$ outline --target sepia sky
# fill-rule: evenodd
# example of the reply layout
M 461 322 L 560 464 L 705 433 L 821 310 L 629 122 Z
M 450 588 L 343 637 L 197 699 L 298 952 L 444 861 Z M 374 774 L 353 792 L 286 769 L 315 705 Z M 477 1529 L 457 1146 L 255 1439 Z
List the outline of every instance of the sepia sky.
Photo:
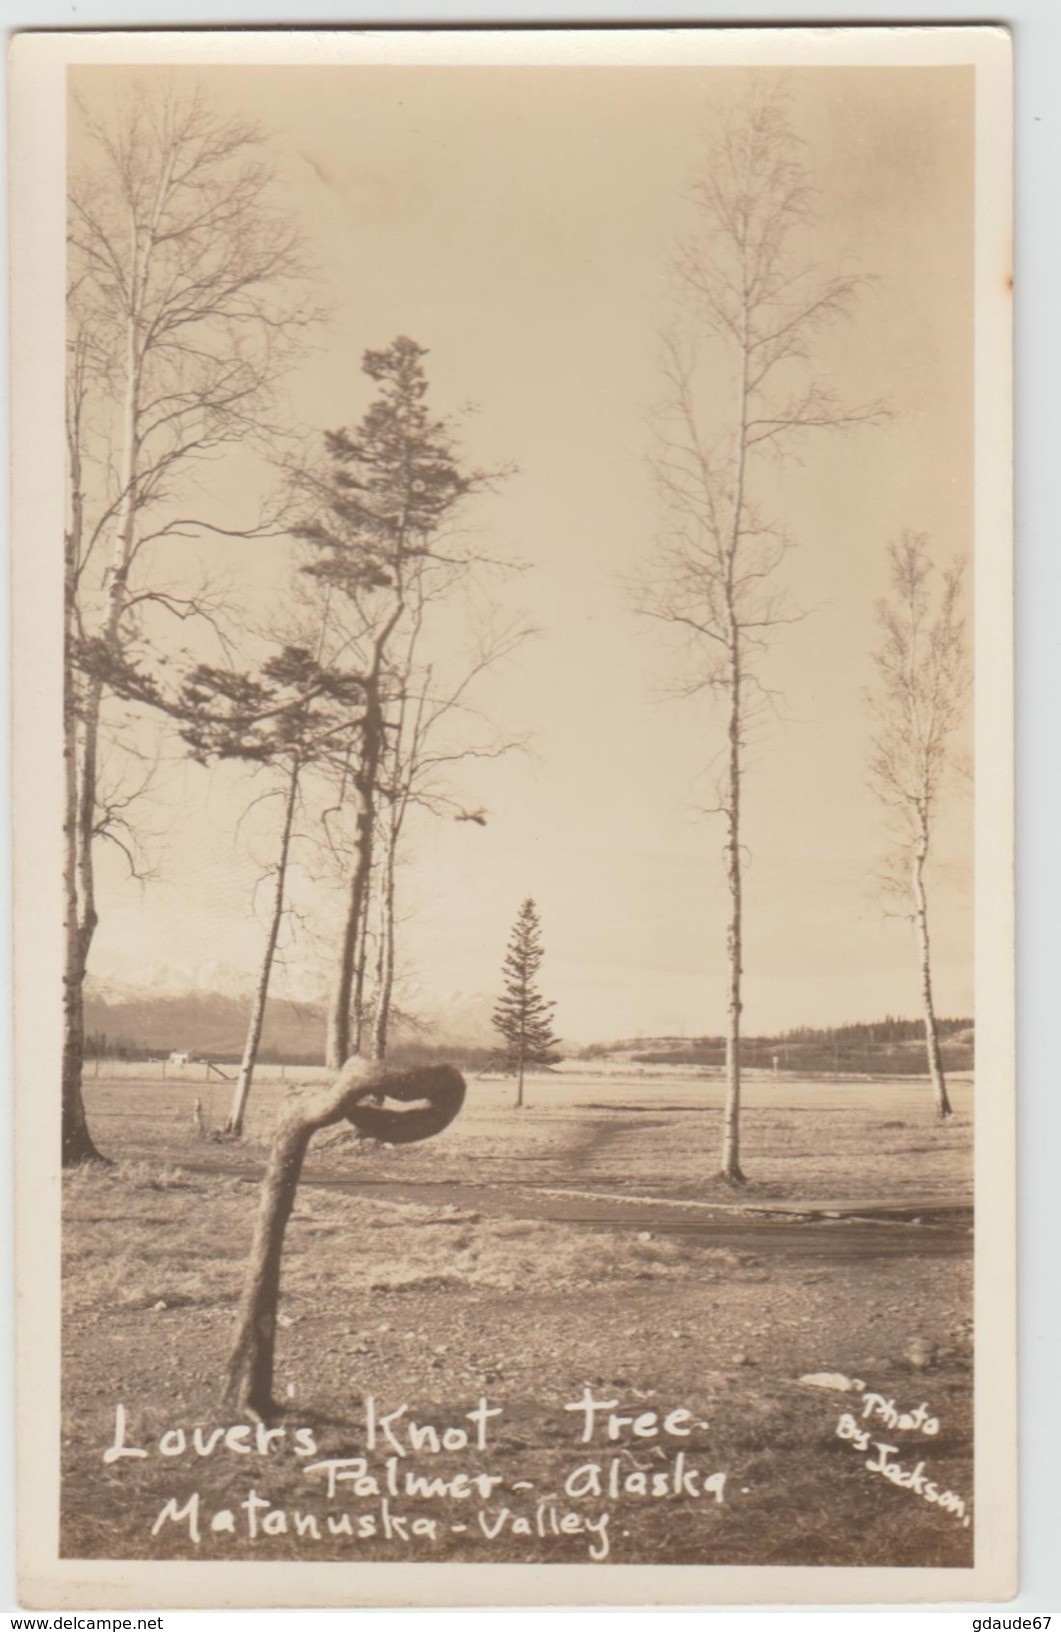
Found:
M 660 331 L 672 316 L 669 255 L 693 223 L 685 192 L 714 121 L 746 93 L 749 73 L 736 69 L 286 67 L 166 70 L 198 80 L 225 110 L 261 121 L 279 168 L 278 200 L 299 218 L 319 264 L 333 324 L 288 386 L 292 416 L 308 428 L 353 424 L 373 394 L 359 371 L 361 353 L 406 333 L 428 348 L 434 406 L 446 412 L 473 404 L 464 439 L 472 462 L 519 469 L 467 516 L 490 551 L 530 563 L 503 598 L 541 632 L 492 677 L 479 699 L 503 734 L 528 733 L 531 751 L 462 771 L 455 785 L 469 807 L 486 806 L 487 826 L 436 820 L 419 824 L 401 884 L 404 1002 L 439 1014 L 496 991 L 506 939 L 522 897 L 538 900 L 547 954 L 542 980 L 563 1037 L 577 1042 L 643 1033 L 717 1033 L 725 1027 L 725 890 L 720 819 L 704 815 L 720 724 L 707 702 L 666 695 L 674 670 L 659 629 L 633 616 L 623 584 L 650 549 L 658 518 L 646 461 Z M 852 319 L 822 338 L 820 365 L 841 393 L 890 399 L 894 416 L 886 426 L 812 440 L 771 475 L 771 501 L 799 545 L 780 570 L 805 620 L 781 630 L 763 672 L 783 700 L 752 752 L 746 791 L 745 1029 L 760 1030 L 918 1012 L 917 966 L 909 926 L 885 916 L 874 882 L 883 849 L 880 813 L 865 784 L 874 599 L 886 590 L 886 544 L 906 528 L 929 533 L 940 562 L 972 551 L 972 69 L 834 69 L 776 71 L 819 190 L 813 254 L 823 269 L 871 274 Z M 268 854 L 268 817 L 236 825 L 260 785 L 232 768 L 211 774 L 174 758 L 163 767 L 143 825 L 155 833 L 160 878 L 140 887 L 106 861 L 92 974 L 109 983 L 241 988 L 259 958 L 263 930 L 251 907 L 258 858 Z M 971 801 L 955 793 L 941 822 L 931 907 L 938 1010 L 972 1012 Z M 286 549 L 275 543 L 224 546 L 223 570 L 258 611 L 284 592 Z M 275 990 L 306 997 L 326 976 L 326 947 L 310 936 L 293 941 Z M 87 68 L 70 77 L 89 107 L 107 107 L 143 71 Z M 264 477 L 250 459 L 203 476 L 232 515 Z M 219 565 L 218 547 L 203 543 L 192 560 Z

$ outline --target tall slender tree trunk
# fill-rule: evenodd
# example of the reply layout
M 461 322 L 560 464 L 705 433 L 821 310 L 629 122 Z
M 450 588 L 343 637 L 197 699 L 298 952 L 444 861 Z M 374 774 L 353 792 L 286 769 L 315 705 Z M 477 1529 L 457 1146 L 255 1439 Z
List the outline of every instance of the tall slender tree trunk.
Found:
M 359 1055 L 362 1051 L 366 1019 L 366 998 L 365 994 L 368 956 L 368 930 L 372 890 L 371 873 L 362 898 L 355 967 L 354 988 L 351 1003 L 352 1021 L 351 1052 Z
M 89 1133 L 83 1098 L 85 944 L 82 933 L 77 876 L 78 834 L 77 809 L 77 737 L 72 675 L 68 665 L 64 701 L 64 762 L 65 786 L 64 835 L 64 928 L 65 950 L 63 981 L 62 1116 L 62 1165 L 67 1168 L 102 1159 Z
M 726 1056 L 726 1090 L 723 1117 L 721 1176 L 729 1184 L 745 1183 L 740 1161 L 742 962 L 742 864 L 740 838 L 743 714 L 741 630 L 735 595 L 734 575 L 743 526 L 747 448 L 749 354 L 748 292 L 745 284 L 742 306 L 732 529 L 726 564 L 725 593 L 728 628 L 727 822 L 726 869 L 730 898 L 730 915 L 727 930 L 727 952 L 729 981 Z
M 351 1017 L 360 938 L 368 900 L 376 823 L 376 799 L 380 769 L 385 743 L 385 725 L 381 692 L 381 681 L 388 643 L 404 612 L 404 594 L 399 573 L 397 596 L 389 616 L 375 638 L 372 668 L 366 682 L 366 698 L 360 761 L 355 784 L 359 802 L 355 831 L 355 860 L 348 885 L 347 908 L 341 940 L 338 970 L 327 1019 L 325 1058 L 328 1068 L 340 1069 L 351 1054 Z M 399 530 L 398 561 L 404 549 L 405 525 L 404 516 Z M 361 1041 L 361 1027 L 358 1023 L 358 1048 Z
M 740 1162 L 741 1064 L 740 1057 L 742 995 L 742 866 L 740 844 L 740 823 L 742 699 L 739 634 L 735 628 L 731 634 L 730 652 L 727 790 L 726 808 L 727 832 L 725 851 L 726 872 L 730 898 L 730 913 L 727 930 L 728 990 L 728 1022 L 726 1044 L 726 1084 L 723 1120 L 721 1175 L 730 1184 L 744 1183 Z
M 96 924 L 95 902 L 91 891 L 91 866 L 86 880 L 81 879 L 82 831 L 79 800 L 78 704 L 74 663 L 76 620 L 77 577 L 83 526 L 83 502 L 79 439 L 80 429 L 79 412 L 74 413 L 69 441 L 71 510 L 69 528 L 65 536 L 63 743 L 64 773 L 64 939 L 61 1134 L 61 1161 L 64 1168 L 102 1160 L 89 1131 L 83 1097 L 84 1037 L 84 987 L 88 950 Z M 82 898 L 83 881 L 90 887 L 87 899 Z
M 77 751 L 77 726 L 73 702 L 74 676 L 68 671 L 66 683 L 71 720 L 67 728 L 67 822 L 73 828 L 73 847 L 67 839 L 67 880 L 63 1066 L 63 1165 L 99 1158 L 87 1130 L 82 1089 L 84 1043 L 83 990 L 91 946 L 97 924 L 93 851 L 98 813 L 98 768 L 100 720 L 104 690 L 101 680 L 91 679 L 81 700 L 80 756 Z M 134 548 L 138 497 L 141 356 L 139 346 L 138 306 L 146 263 L 134 229 L 133 280 L 126 322 L 120 480 L 121 503 L 116 517 L 114 541 L 108 573 L 107 607 L 101 633 L 108 647 L 116 643 L 128 600 L 128 574 Z M 80 531 L 81 484 L 79 450 L 71 448 L 71 482 L 73 505 L 71 549 L 76 550 Z M 75 562 L 67 560 L 68 591 L 66 665 L 71 671 L 73 662 Z
M 83 1143 L 84 1110 L 81 1089 L 83 1065 L 83 989 L 91 946 L 98 921 L 95 893 L 94 850 L 98 812 L 98 765 L 100 720 L 103 692 L 102 684 L 94 679 L 85 689 L 82 705 L 81 750 L 78 756 L 76 719 L 71 718 L 64 752 L 67 759 L 68 790 L 66 819 L 73 841 L 67 855 L 68 891 L 66 914 L 66 936 L 64 1024 L 64 1126 L 63 1137 L 64 1163 L 76 1162 L 87 1158 L 74 1154 Z M 114 640 L 125 606 L 126 564 L 111 569 L 113 573 L 105 637 Z M 73 674 L 65 681 L 72 698 L 68 707 L 73 714 Z M 73 880 L 73 899 L 69 891 L 69 880 Z M 68 1116 L 73 1119 L 69 1127 L 65 1124 Z
M 384 848 L 380 863 L 377 974 L 371 1053 L 373 1059 L 382 1061 L 386 1057 L 395 967 L 395 911 L 397 835 L 389 818 L 384 831 Z
M 927 857 L 927 835 L 922 831 L 912 859 L 912 886 L 920 968 L 922 1005 L 928 1063 L 937 1115 L 940 1120 L 947 1120 L 953 1113 L 947 1092 L 935 1013 L 931 978 L 930 945 L 927 914 L 927 899 L 924 884 L 924 868 Z
M 327 1019 L 325 1062 L 329 1069 L 340 1069 L 351 1053 L 351 1018 L 359 940 L 371 872 L 375 823 L 375 799 L 378 771 L 382 748 L 383 723 L 379 697 L 378 673 L 372 676 L 366 703 L 362 745 L 356 788 L 359 802 L 355 832 L 355 856 L 347 890 L 347 903 L 340 947 L 339 964 Z
M 301 765 L 297 754 L 292 760 L 285 803 L 271 908 L 266 940 L 241 1063 L 226 1130 L 237 1137 L 242 1135 L 246 1105 L 251 1087 L 262 1034 L 271 974 L 284 908 L 289 852 L 295 811 L 297 804 Z
M 385 745 L 385 729 L 381 685 L 388 644 L 403 615 L 405 607 L 402 567 L 406 535 L 406 512 L 404 508 L 396 534 L 396 598 L 389 615 L 375 637 L 372 667 L 367 679 L 362 748 L 356 785 L 359 801 L 356 823 L 355 860 L 348 887 L 347 910 L 341 939 L 338 971 L 327 1019 L 325 1058 L 330 1069 L 340 1069 L 350 1055 L 351 1010 L 360 933 L 370 884 L 376 823 L 376 799 L 380 767 Z

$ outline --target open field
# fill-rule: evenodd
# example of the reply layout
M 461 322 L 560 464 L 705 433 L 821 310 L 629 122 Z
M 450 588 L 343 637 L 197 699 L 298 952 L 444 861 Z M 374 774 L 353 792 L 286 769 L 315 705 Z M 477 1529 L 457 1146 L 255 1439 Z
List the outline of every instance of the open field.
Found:
M 955 1083 L 956 1119 L 942 1129 L 933 1122 L 927 1083 L 749 1082 L 744 1127 L 745 1188 L 736 1193 L 714 1183 L 720 1084 L 705 1081 L 564 1075 L 530 1080 L 527 1110 L 514 1111 L 512 1083 L 471 1080 L 466 1111 L 439 1140 L 402 1151 L 374 1148 L 336 1131 L 315 1142 L 288 1235 L 276 1371 L 286 1433 L 248 1451 L 250 1431 L 201 1455 L 215 1428 L 232 1428 L 217 1400 L 278 1081 L 256 1087 L 247 1142 L 239 1146 L 195 1134 L 191 1107 L 198 1096 L 207 1126 L 222 1124 L 228 1088 L 193 1080 L 89 1080 L 85 1097 L 96 1140 L 117 1166 L 66 1180 L 63 1551 L 70 1556 L 278 1557 L 655 1562 L 968 1564 L 971 1558 L 971 1089 Z M 587 1389 L 642 1425 L 595 1425 L 583 1444 L 574 1405 Z M 926 1405 L 937 1432 L 874 1418 L 870 1391 L 908 1411 Z M 452 1429 L 448 1450 L 408 1444 L 408 1418 Z M 324 1459 L 365 1457 L 360 1486 L 341 1478 L 330 1499 Z M 127 1409 L 127 1446 L 149 1454 L 103 1461 L 120 1403 Z M 366 1413 L 409 1408 L 372 1447 Z M 173 1497 L 184 1514 L 152 1526 Z M 468 1420 L 483 1398 L 498 1416 Z M 871 1442 L 860 1450 L 851 1435 L 856 1421 Z M 474 1476 L 499 1480 L 484 1494 Z

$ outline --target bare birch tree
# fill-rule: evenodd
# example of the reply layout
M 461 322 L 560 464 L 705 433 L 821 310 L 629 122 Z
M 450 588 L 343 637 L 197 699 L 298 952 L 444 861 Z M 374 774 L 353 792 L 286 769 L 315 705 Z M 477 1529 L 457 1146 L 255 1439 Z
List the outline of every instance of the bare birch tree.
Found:
M 781 626 L 793 620 L 778 574 L 792 541 L 765 501 L 763 472 L 814 432 L 851 429 L 882 417 L 881 404 L 849 405 L 814 371 L 813 348 L 821 332 L 850 313 L 864 279 L 824 274 L 802 249 L 814 220 L 812 183 L 779 96 L 755 96 L 713 141 L 689 192 L 697 226 L 674 260 L 681 317 L 663 342 L 664 397 L 652 463 L 663 521 L 657 548 L 635 600 L 639 611 L 668 625 L 679 638 L 687 668 L 682 694 L 709 693 L 724 710 L 724 738 L 715 809 L 725 823 L 724 862 L 728 890 L 726 1087 L 720 1173 L 729 1183 L 741 1183 L 740 1124 L 744 877 L 743 792 L 749 734 L 767 699 L 759 674 L 759 660 Z
M 270 202 L 272 175 L 257 127 L 217 113 L 203 94 L 170 89 L 148 95 L 142 88 L 103 118 L 80 110 L 86 160 L 73 172 L 68 210 L 68 517 L 66 543 L 66 963 L 64 977 L 63 1161 L 69 1165 L 96 1157 L 82 1102 L 83 984 L 98 915 L 93 849 L 109 832 L 99 796 L 100 751 L 107 724 L 104 664 L 82 662 L 84 650 L 103 648 L 114 662 L 139 642 L 153 642 L 164 618 L 215 620 L 218 609 L 206 586 L 193 589 L 171 562 L 185 541 L 206 535 L 248 537 L 269 529 L 267 517 L 239 530 L 181 504 L 189 474 L 230 447 L 272 445 L 276 391 L 315 313 L 306 303 L 306 266 L 298 232 Z
M 943 1121 L 953 1114 L 946 1087 L 933 992 L 926 875 L 941 797 L 955 764 L 955 736 L 963 722 L 970 677 L 962 596 L 964 572 L 961 560 L 941 572 L 938 579 L 926 535 L 908 533 L 889 546 L 890 595 L 876 605 L 880 641 L 873 655 L 879 680 L 869 699 L 873 728 L 870 776 L 872 787 L 887 810 L 893 847 L 888 879 L 889 892 L 903 896 L 915 931 L 927 1059 L 937 1115 Z

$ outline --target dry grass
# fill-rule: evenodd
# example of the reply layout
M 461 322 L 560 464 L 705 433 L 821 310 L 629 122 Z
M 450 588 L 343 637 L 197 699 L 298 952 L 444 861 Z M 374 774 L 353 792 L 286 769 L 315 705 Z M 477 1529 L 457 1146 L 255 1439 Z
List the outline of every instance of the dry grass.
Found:
M 563 1408 L 589 1384 L 603 1396 L 662 1407 L 687 1406 L 711 1426 L 689 1448 L 698 1462 L 727 1469 L 734 1497 L 716 1511 L 686 1501 L 625 1508 L 615 1527 L 616 1561 L 967 1564 L 972 1532 L 867 1473 L 835 1433 L 837 1412 L 850 1404 L 799 1386 L 803 1372 L 840 1371 L 905 1400 L 929 1399 L 946 1422 L 931 1455 L 951 1489 L 971 1489 L 969 1261 L 961 1256 L 786 1257 L 772 1252 L 721 1251 L 706 1238 L 631 1227 L 599 1230 L 522 1215 L 532 1185 L 640 1195 L 705 1195 L 704 1166 L 718 1125 L 698 1086 L 630 1089 L 533 1083 L 531 1109 L 514 1113 L 508 1086 L 472 1084 L 468 1112 L 434 1144 L 402 1152 L 367 1149 L 340 1138 L 311 1153 L 306 1176 L 458 1182 L 472 1199 L 445 1205 L 303 1185 L 288 1231 L 277 1352 L 277 1395 L 316 1429 L 328 1456 L 363 1452 L 363 1395 L 406 1402 L 428 1420 L 457 1420 L 485 1391 L 505 1412 L 491 1468 L 506 1478 L 505 1502 L 520 1479 L 553 1491 L 578 1455 Z M 257 1202 L 256 1175 L 276 1098 L 260 1095 L 254 1141 L 244 1150 L 195 1139 L 182 1103 L 129 1083 L 90 1085 L 89 1115 L 98 1141 L 118 1165 L 69 1174 L 65 1186 L 63 1551 L 72 1556 L 351 1557 L 348 1544 L 305 1550 L 290 1535 L 264 1543 L 217 1535 L 195 1550 L 177 1526 L 153 1538 L 150 1524 L 175 1489 L 190 1488 L 193 1470 L 159 1457 L 103 1468 L 117 1401 L 127 1407 L 130 1438 L 151 1445 L 169 1426 L 225 1423 L 218 1392 Z M 749 1199 L 911 1195 L 967 1187 L 971 1131 L 967 1120 L 937 1131 L 916 1089 L 864 1096 L 764 1084 L 773 1101 L 750 1104 L 746 1120 Z M 205 1502 L 228 1506 L 256 1483 L 277 1504 L 305 1499 L 297 1465 L 229 1456 L 193 1468 Z M 502 1550 L 446 1529 L 439 1551 L 416 1554 L 376 1542 L 357 1557 L 584 1562 L 584 1543 L 537 1539 Z M 938 1353 L 929 1374 L 915 1372 L 906 1356 L 913 1337 Z
M 529 1081 L 527 1110 L 515 1111 L 511 1084 L 470 1080 L 465 1110 L 443 1137 L 422 1146 L 380 1150 L 337 1131 L 315 1142 L 306 1171 L 434 1183 L 608 1187 L 637 1194 L 704 1198 L 720 1192 L 716 1179 L 722 1086 L 714 1079 L 673 1079 L 651 1082 L 568 1076 Z M 951 1085 L 957 1116 L 944 1126 L 935 1121 L 927 1082 L 795 1083 L 785 1079 L 764 1078 L 747 1083 L 742 1121 L 743 1163 L 749 1180 L 748 1197 L 774 1200 L 893 1199 L 944 1192 L 969 1199 L 972 1180 L 971 1088 L 961 1081 Z M 192 1101 L 200 1097 L 208 1125 L 222 1125 L 229 1095 L 223 1084 L 102 1081 L 87 1084 L 89 1118 L 104 1151 L 155 1164 L 191 1160 L 217 1166 L 262 1161 L 285 1085 L 271 1080 L 255 1086 L 242 1146 L 196 1138 L 191 1121 Z
M 304 1188 L 289 1226 L 285 1258 L 284 1304 L 320 1312 L 332 1306 L 345 1307 L 355 1294 L 452 1288 L 529 1292 L 576 1289 L 602 1282 L 708 1280 L 756 1273 L 752 1257 L 646 1231 L 596 1232 L 549 1221 L 482 1217 L 455 1209 L 393 1203 Z M 111 1169 L 83 1169 L 68 1180 L 66 1197 L 67 1246 L 64 1252 L 65 1308 L 70 1314 L 125 1309 L 231 1306 L 237 1294 L 242 1262 L 252 1229 L 257 1190 L 243 1182 L 184 1173 L 174 1167 L 127 1161 Z M 159 1194 L 167 1195 L 165 1212 L 159 1210 Z

